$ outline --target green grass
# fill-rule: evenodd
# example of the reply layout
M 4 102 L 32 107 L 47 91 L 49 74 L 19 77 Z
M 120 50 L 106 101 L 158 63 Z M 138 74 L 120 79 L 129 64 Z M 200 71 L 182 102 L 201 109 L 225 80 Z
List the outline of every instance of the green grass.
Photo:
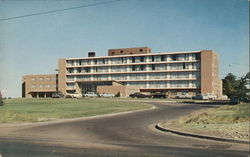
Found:
M 15 99 L 4 100 L 4 106 L 0 107 L 0 123 L 10 123 L 31 122 L 48 121 L 58 119 L 72 118 L 81 117 L 86 117 L 90 116 L 106 114 L 111 113 L 115 113 L 140 109 L 146 108 L 150 108 L 152 105 L 144 103 L 138 102 L 132 102 L 120 101 L 113 99 L 64 99 L 40 98 L 29 99 L 21 98 Z

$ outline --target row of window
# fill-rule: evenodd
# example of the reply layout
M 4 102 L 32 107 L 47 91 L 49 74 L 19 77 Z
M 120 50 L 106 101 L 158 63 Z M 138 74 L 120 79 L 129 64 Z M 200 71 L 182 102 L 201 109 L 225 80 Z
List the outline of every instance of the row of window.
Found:
M 32 84 L 31 87 L 32 89 L 39 88 L 52 88 L 52 86 L 50 84 L 44 85 L 41 84 L 39 85 Z M 54 88 L 58 87 L 56 86 L 58 85 L 54 85 Z
M 92 75 L 94 76 L 88 75 L 79 75 L 73 76 L 71 75 L 67 76 L 67 81 L 80 81 L 99 80 L 143 80 L 148 79 L 146 80 L 157 79 L 199 79 L 200 77 L 200 73 L 196 72 L 170 72 L 172 73 L 169 72 L 165 73 L 160 73 L 154 74 L 156 73 L 140 74 L 116 74 L 106 75 L 108 74 L 102 75 Z
M 164 70 L 185 70 L 185 69 L 189 70 L 196 69 L 200 69 L 200 64 L 198 63 L 177 63 L 173 64 L 159 64 L 141 65 L 122 66 L 103 67 L 88 67 L 80 68 L 82 67 L 74 68 L 67 68 L 67 73 L 99 73 L 116 72 L 122 72 L 141 71 L 145 71 Z
M 67 66 L 72 66 L 89 65 L 94 65 L 113 64 L 117 64 L 134 63 L 153 62 L 173 61 L 187 61 L 200 60 L 200 54 L 198 53 L 193 53 L 191 54 L 180 54 L 166 55 L 148 56 L 127 57 L 106 58 L 96 59 L 89 59 L 71 60 L 67 60 Z
M 53 78 L 49 77 L 33 77 L 32 76 L 31 81 L 45 81 L 43 80 L 47 81 L 56 80 L 56 77 L 51 77 Z
M 141 88 L 186 88 L 184 87 L 188 88 L 192 87 L 193 88 L 199 88 L 200 86 L 199 82 L 197 81 L 159 81 L 157 82 L 127 82 L 127 85 L 130 86 L 139 86 Z
M 127 82 L 126 85 L 131 86 L 136 86 L 142 88 L 186 88 L 184 87 L 189 88 L 200 88 L 200 84 L 199 81 L 159 81 L 155 82 Z M 73 83 L 67 83 L 67 89 L 75 89 L 75 84 Z

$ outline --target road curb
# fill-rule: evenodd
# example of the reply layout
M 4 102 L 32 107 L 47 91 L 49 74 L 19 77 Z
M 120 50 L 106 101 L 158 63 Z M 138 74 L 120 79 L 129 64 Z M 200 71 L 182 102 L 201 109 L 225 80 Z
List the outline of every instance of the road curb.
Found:
M 183 132 L 178 131 L 170 129 L 165 128 L 161 126 L 159 125 L 161 124 L 157 124 L 156 126 L 155 124 L 155 128 L 159 130 L 164 132 L 168 132 L 179 135 L 185 136 L 198 138 L 205 139 L 214 140 L 224 142 L 238 143 L 241 144 L 250 144 L 250 141 L 237 140 L 233 139 L 219 138 L 220 137 L 207 136 L 196 134 L 194 134 Z

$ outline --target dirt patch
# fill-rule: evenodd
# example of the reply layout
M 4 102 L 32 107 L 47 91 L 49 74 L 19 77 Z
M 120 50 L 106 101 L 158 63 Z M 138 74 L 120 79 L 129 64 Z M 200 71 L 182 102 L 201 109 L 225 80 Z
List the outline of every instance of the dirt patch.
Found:
M 173 121 L 162 123 L 161 125 L 166 128 L 185 132 L 211 136 L 226 138 L 234 139 L 249 140 L 250 136 L 250 117 L 249 110 L 250 104 L 239 104 L 241 105 L 229 106 L 224 106 L 217 108 L 208 109 L 197 111 Z

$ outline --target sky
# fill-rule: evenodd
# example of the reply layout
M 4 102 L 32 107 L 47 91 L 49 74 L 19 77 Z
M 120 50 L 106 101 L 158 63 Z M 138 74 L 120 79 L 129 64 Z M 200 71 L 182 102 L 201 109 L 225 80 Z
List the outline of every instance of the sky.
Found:
M 95 51 L 98 56 L 106 56 L 108 49 L 119 48 L 141 47 L 146 46 L 150 47 L 154 53 L 159 52 L 171 52 L 188 51 L 213 50 L 220 55 L 220 78 L 224 77 L 230 72 L 239 77 L 246 74 L 249 70 L 249 1 L 245 0 L 120 0 L 96 6 L 85 7 L 46 14 L 6 20 L 0 20 L 0 89 L 5 97 L 21 97 L 21 92 L 22 76 L 33 74 L 47 74 L 56 73 L 59 58 L 73 58 L 86 57 L 89 51 Z M 105 2 L 110 0 L 0 0 L 0 19 L 67 8 L 89 5 Z

